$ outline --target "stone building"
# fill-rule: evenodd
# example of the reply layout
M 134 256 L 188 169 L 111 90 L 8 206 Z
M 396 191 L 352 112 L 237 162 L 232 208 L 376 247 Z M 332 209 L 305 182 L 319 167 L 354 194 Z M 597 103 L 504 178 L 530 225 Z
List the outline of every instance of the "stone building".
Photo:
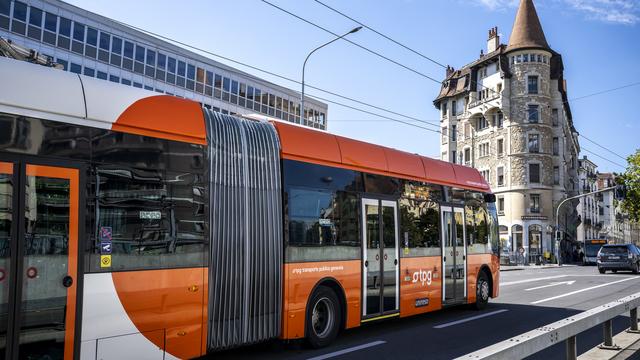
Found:
M 599 239 L 599 233 L 603 225 L 600 216 L 601 211 L 604 218 L 603 203 L 604 198 L 602 194 L 595 194 L 580 198 L 577 210 L 580 220 L 577 230 L 578 241 L 583 242 L 586 240 Z M 587 194 L 599 190 L 598 186 L 597 165 L 585 156 L 578 161 L 578 181 L 580 194 Z
M 599 238 L 607 240 L 612 243 L 618 243 L 623 242 L 618 231 L 618 226 L 616 226 L 617 202 L 614 197 L 614 192 L 610 191 L 608 192 L 603 192 L 600 197 L 601 201 L 599 205 L 599 218 L 602 224 L 602 227 L 599 233 Z M 612 187 L 616 185 L 615 180 L 615 175 L 611 173 L 601 173 L 597 175 L 597 185 L 598 189 L 602 189 Z
M 577 159 L 580 149 L 567 97 L 567 86 L 563 76 L 563 63 L 561 55 L 552 49 L 548 44 L 532 0 L 521 0 L 508 44 L 501 44 L 497 27 L 490 29 L 486 52 L 481 51 L 479 58 L 458 70 L 448 67 L 440 92 L 433 104 L 441 111 L 442 142 L 441 149 L 442 159 L 474 167 L 481 171 L 497 196 L 502 247 L 502 253 L 513 261 L 536 261 L 543 255 L 549 257 L 558 251 L 553 235 L 556 207 L 561 200 L 577 194 Z M 576 244 L 576 229 L 577 223 L 576 202 L 562 206 L 560 217 L 560 229 L 564 234 L 560 247 L 567 252 Z

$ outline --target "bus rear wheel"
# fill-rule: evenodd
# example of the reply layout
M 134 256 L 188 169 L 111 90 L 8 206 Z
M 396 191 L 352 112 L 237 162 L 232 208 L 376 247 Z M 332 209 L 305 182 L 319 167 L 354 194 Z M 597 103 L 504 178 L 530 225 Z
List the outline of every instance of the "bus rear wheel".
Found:
M 488 279 L 485 272 L 481 271 L 478 276 L 476 284 L 476 296 L 475 309 L 480 310 L 485 309 L 489 301 L 490 293 L 490 288 Z
M 324 286 L 319 286 L 313 294 L 309 302 L 306 317 L 306 338 L 309 345 L 313 348 L 320 348 L 329 345 L 335 338 L 339 332 L 341 321 L 341 308 L 337 297 L 334 291 L 329 288 Z

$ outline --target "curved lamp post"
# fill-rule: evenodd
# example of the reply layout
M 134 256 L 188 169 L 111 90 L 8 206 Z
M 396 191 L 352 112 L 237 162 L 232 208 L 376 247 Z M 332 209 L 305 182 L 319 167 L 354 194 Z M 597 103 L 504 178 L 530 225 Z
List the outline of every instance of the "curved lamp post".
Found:
M 305 70 L 306 64 L 309 58 L 313 53 L 322 48 L 336 41 L 345 37 L 350 34 L 355 33 L 362 29 L 362 26 L 359 26 L 342 35 L 335 38 L 317 47 L 310 52 L 307 56 L 304 62 L 302 72 L 302 82 L 301 101 L 300 112 L 301 120 L 301 124 L 305 119 L 304 113 L 305 83 Z

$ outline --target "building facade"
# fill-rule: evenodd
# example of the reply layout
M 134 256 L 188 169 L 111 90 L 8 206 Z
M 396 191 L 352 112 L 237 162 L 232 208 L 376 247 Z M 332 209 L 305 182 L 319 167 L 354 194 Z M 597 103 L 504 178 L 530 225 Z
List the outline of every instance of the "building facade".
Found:
M 580 220 L 577 230 L 578 241 L 583 242 L 586 240 L 599 239 L 603 225 L 601 217 L 604 217 L 603 202 L 604 198 L 604 194 L 593 194 L 580 198 L 577 208 L 577 212 Z M 598 185 L 597 165 L 585 156 L 578 161 L 578 181 L 580 194 L 587 194 L 601 189 Z
M 471 166 L 481 171 L 496 193 L 503 255 L 508 255 L 510 262 L 538 261 L 542 255 L 551 260 L 553 254 L 561 253 L 576 245 L 577 214 L 575 210 L 576 202 L 562 206 L 560 214 L 560 230 L 564 233 L 563 242 L 557 245 L 553 239 L 556 207 L 563 199 L 577 194 L 577 159 L 580 148 L 567 97 L 567 89 L 563 74 L 562 55 L 549 48 L 532 0 L 521 0 L 508 44 L 501 44 L 497 28 L 490 29 L 486 53 L 482 50 L 479 58 L 457 70 L 448 67 L 441 91 L 433 103 L 441 111 L 442 141 L 441 151 L 443 160 Z
M 26 0 L 22 1 L 0 0 L 0 37 L 49 57 L 68 71 L 114 82 L 198 101 L 204 106 L 225 113 L 275 118 L 322 129 L 327 129 L 327 104 L 311 98 L 305 98 L 305 118 L 300 116 L 300 96 L 299 92 L 277 85 L 172 44 L 113 20 L 57 0 Z
M 599 238 L 608 240 L 609 242 L 614 243 L 622 242 L 616 225 L 617 201 L 615 200 L 613 191 L 609 191 L 601 193 L 601 201 L 599 205 L 599 217 L 602 224 L 602 227 L 599 233 Z M 601 173 L 597 175 L 597 185 L 598 189 L 602 189 L 616 186 L 614 173 Z

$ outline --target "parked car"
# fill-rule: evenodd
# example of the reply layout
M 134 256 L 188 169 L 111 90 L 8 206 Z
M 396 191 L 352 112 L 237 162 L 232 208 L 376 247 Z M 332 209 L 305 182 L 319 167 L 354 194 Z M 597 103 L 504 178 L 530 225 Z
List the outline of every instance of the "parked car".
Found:
M 635 244 L 609 244 L 602 246 L 597 255 L 597 264 L 599 272 L 603 275 L 608 269 L 615 273 L 619 270 L 630 270 L 636 274 L 640 272 L 640 250 Z

